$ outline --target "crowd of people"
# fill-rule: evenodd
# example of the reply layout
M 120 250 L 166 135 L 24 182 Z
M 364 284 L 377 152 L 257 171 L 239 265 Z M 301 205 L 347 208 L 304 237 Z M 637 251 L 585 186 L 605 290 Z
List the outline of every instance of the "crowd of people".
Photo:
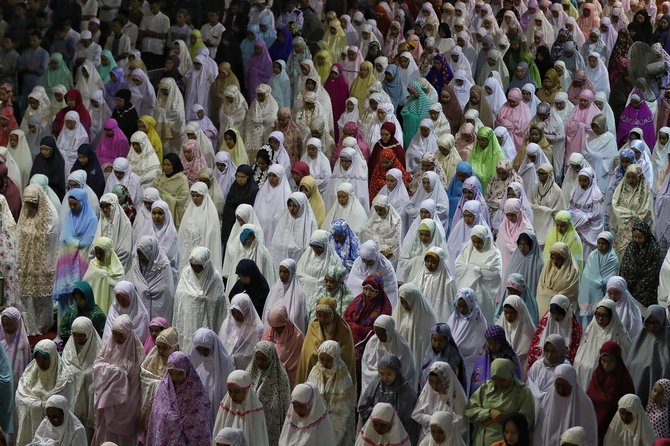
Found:
M 8 0 L 0 2 L 0 350 L 0 445 L 145 446 L 670 446 L 670 2 L 647 0 L 425 0 L 374 1 L 274 0 Z

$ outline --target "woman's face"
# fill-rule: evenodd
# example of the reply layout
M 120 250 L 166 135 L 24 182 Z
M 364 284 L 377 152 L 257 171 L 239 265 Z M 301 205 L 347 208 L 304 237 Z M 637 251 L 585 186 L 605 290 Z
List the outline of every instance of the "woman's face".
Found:
M 607 308 L 602 306 L 597 308 L 594 314 L 595 319 L 597 324 L 601 327 L 605 327 L 610 324 L 611 318 L 611 314 Z
M 297 218 L 299 214 L 300 210 L 300 207 L 298 203 L 293 200 L 289 200 L 287 204 L 287 208 L 289 212 L 289 213 L 292 217 Z
M 504 316 L 506 321 L 511 324 L 515 322 L 516 321 L 518 317 L 518 313 L 515 309 L 510 306 L 504 306 L 503 310 Z
M 563 266 L 565 262 L 565 258 L 559 254 L 555 253 L 550 253 L 550 258 L 554 266 L 559 269 Z
M 391 133 L 384 129 L 383 128 L 380 132 L 381 139 L 384 144 L 388 144 L 391 138 Z
M 242 172 L 237 172 L 235 176 L 236 182 L 239 186 L 245 186 L 250 178 L 247 175 Z
M 197 207 L 201 206 L 204 200 L 204 196 L 197 193 L 193 191 L 190 192 L 191 199 L 194 205 Z
M 667 144 L 669 140 L 670 136 L 666 133 L 662 132 L 659 132 L 658 136 L 659 140 L 659 142 L 663 145 Z
M 163 210 L 159 208 L 154 208 L 156 209 L 152 209 L 151 213 L 152 217 L 152 220 L 155 226 L 160 227 L 164 223 L 165 219 L 165 214 Z
M 478 237 L 473 235 L 472 237 L 471 235 L 471 241 L 473 246 L 476 250 L 481 252 L 481 251 L 484 247 L 484 240 Z
M 340 206 L 345 207 L 347 206 L 349 199 L 349 194 L 346 194 L 348 193 L 342 191 L 338 191 L 337 194 L 337 200 L 340 205 Z
M 477 136 L 477 144 L 479 148 L 479 149 L 484 150 L 486 149 L 489 143 L 489 139 L 485 137 L 481 136 Z
M 626 183 L 631 187 L 636 188 L 639 182 L 639 178 L 637 174 L 633 172 L 627 172 L 625 176 Z
M 595 69 L 598 65 L 598 61 L 596 57 L 594 56 L 589 56 L 588 59 L 588 63 L 590 68 Z
M 383 384 L 387 386 L 391 386 L 395 382 L 396 378 L 396 372 L 388 368 L 387 368 L 382 367 L 378 369 L 378 372 L 380 380 Z
M 579 175 L 578 178 L 578 182 L 580 187 L 584 190 L 586 190 L 590 185 L 590 179 L 588 176 L 584 175 Z
M 504 426 L 503 432 L 504 438 L 506 445 L 513 446 L 517 445 L 519 440 L 519 430 L 517 426 L 513 420 L 508 420 Z
M 340 165 L 343 170 L 348 171 L 351 166 L 352 162 L 352 160 L 347 159 L 343 157 L 340 157 Z
M 425 177 L 422 180 L 422 186 L 424 190 L 427 193 L 431 193 L 432 191 L 432 187 L 429 178 Z
M 389 191 L 393 191 L 395 188 L 397 184 L 397 181 L 393 176 L 389 175 L 386 178 L 386 185 L 389 190 Z
M 162 169 L 163 173 L 167 176 L 171 175 L 174 173 L 174 169 L 172 164 L 168 158 L 164 159 L 162 165 Z

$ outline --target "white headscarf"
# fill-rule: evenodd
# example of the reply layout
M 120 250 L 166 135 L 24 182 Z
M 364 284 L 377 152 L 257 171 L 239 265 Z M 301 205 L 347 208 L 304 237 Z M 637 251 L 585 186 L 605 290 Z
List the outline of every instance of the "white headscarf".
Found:
M 622 420 L 619 412 L 617 411 L 610 424 L 604 439 L 604 444 L 608 445 L 613 444 L 624 446 L 649 445 L 653 443 L 656 439 L 656 435 L 639 397 L 633 394 L 626 394 L 619 399 L 618 404 L 618 409 L 623 409 L 629 412 L 633 415 L 633 421 L 627 424 Z
M 432 219 L 422 219 L 416 227 L 412 226 L 411 230 L 407 233 L 401 246 L 398 266 L 397 270 L 398 280 L 403 281 L 411 280 L 423 267 L 424 257 L 426 253 L 430 248 L 435 247 L 441 248 L 444 252 L 443 259 L 448 265 L 447 252 L 444 235 L 439 229 L 440 223 Z M 419 232 L 422 226 L 427 227 L 431 237 L 428 243 L 422 243 Z
M 222 271 L 222 277 L 227 277 L 226 292 L 226 296 L 230 296 L 232 289 L 237 281 L 236 270 L 238 263 L 243 259 L 253 260 L 261 273 L 269 283 L 273 283 L 276 279 L 276 272 L 272 257 L 268 249 L 262 240 L 262 230 L 256 225 L 247 223 L 243 225 L 234 240 L 229 240 L 229 247 L 236 247 L 226 253 L 226 257 L 224 261 L 224 269 Z M 246 230 L 255 238 L 247 248 L 241 240 L 242 233 Z
M 133 255 L 134 260 L 131 271 L 127 277 L 136 287 L 138 295 L 143 302 L 151 320 L 157 317 L 163 317 L 171 323 L 173 310 L 173 298 L 176 286 L 175 278 L 168 258 L 155 237 L 144 234 L 136 243 Z M 145 267 L 138 258 L 137 252 L 141 252 L 148 260 Z
M 409 64 L 406 69 L 401 66 L 399 62 L 398 67 L 398 71 L 397 76 L 399 76 L 402 89 L 402 94 L 400 102 L 400 105 L 404 105 L 406 98 L 406 94 L 407 88 L 411 83 L 413 81 L 417 80 L 421 75 L 420 71 L 417 64 L 415 60 L 410 52 L 404 51 L 406 52 L 401 53 L 398 59 L 405 58 L 409 60 Z
M 265 302 L 262 320 L 265 325 L 269 326 L 267 320 L 269 312 L 278 305 L 283 305 L 287 310 L 291 321 L 297 325 L 303 333 L 306 332 L 307 319 L 306 298 L 305 292 L 297 274 L 297 263 L 293 260 L 289 258 L 282 260 L 279 264 L 279 268 L 287 268 L 289 275 L 287 282 L 282 282 L 281 277 L 271 286 Z
M 454 92 L 462 109 L 464 110 L 470 98 L 470 90 L 473 85 L 472 79 L 467 74 L 464 70 L 457 70 L 454 74 L 454 78 L 450 81 L 449 85 L 453 87 Z M 463 81 L 463 84 L 460 86 L 455 82 L 458 80 Z
M 407 172 L 413 175 L 419 169 L 421 157 L 426 153 L 435 153 L 437 146 L 437 137 L 433 129 L 434 125 L 432 119 L 426 118 L 420 121 L 418 130 L 411 140 L 410 144 L 405 153 Z M 424 138 L 421 133 L 421 128 L 427 128 L 429 131 L 428 136 Z
M 572 386 L 571 395 L 565 397 L 558 394 L 555 388 L 551 388 L 543 398 L 539 410 L 534 438 L 534 444 L 542 445 L 559 444 L 561 433 L 571 427 L 582 426 L 585 430 L 588 446 L 597 444 L 597 425 L 596 415 L 591 401 L 584 390 L 578 385 L 576 371 L 570 364 L 561 364 L 555 368 L 555 378 L 564 380 Z
M 547 314 L 547 323 L 542 333 L 541 333 L 538 345 L 544 346 L 548 336 L 555 334 L 560 335 L 565 340 L 566 346 L 570 346 L 572 339 L 572 321 L 573 311 L 569 300 L 566 296 L 558 294 L 551 298 L 550 305 L 555 304 L 565 311 L 565 316 L 562 321 L 556 322 L 552 316 Z
M 129 316 L 133 324 L 133 330 L 138 339 L 143 343 L 146 339 L 148 335 L 149 319 L 148 313 L 141 299 L 138 298 L 137 291 L 134 285 L 128 281 L 122 280 L 117 283 L 114 288 L 114 293 L 128 296 L 130 304 L 126 307 L 121 306 L 117 298 L 114 299 L 109 309 L 103 334 L 102 341 L 105 344 L 112 334 L 112 328 L 115 320 L 120 316 L 125 314 Z
M 235 370 L 229 374 L 226 383 L 247 391 L 246 396 L 242 403 L 235 403 L 228 393 L 220 403 L 214 427 L 214 432 L 218 432 L 225 427 L 230 427 L 240 429 L 244 432 L 244 437 L 249 446 L 269 446 L 266 421 L 263 407 L 252 384 L 250 373 L 244 370 Z
M 108 237 L 114 241 L 114 250 L 122 263 L 126 272 L 128 272 L 132 264 L 132 251 L 133 241 L 132 226 L 126 215 L 118 202 L 118 197 L 112 193 L 106 193 L 100 199 L 100 203 L 110 205 L 111 209 L 111 213 L 110 217 L 106 217 L 103 211 L 101 212 L 95 236 L 95 238 L 102 237 Z
M 208 188 L 205 183 L 198 181 L 193 184 L 190 189 L 190 193 L 195 193 L 203 197 L 202 202 L 198 207 L 191 199 L 182 218 L 178 233 L 180 253 L 180 268 L 184 268 L 188 262 L 189 256 L 194 248 L 203 246 L 209 249 L 212 264 L 217 266 L 222 264 L 221 241 L 221 234 L 217 209 L 213 201 L 208 192 Z
M 329 232 L 322 230 L 316 230 L 311 236 L 309 244 L 310 248 L 305 250 L 297 263 L 297 274 L 302 282 L 307 299 L 319 297 L 315 295 L 322 284 L 325 277 L 330 267 L 335 266 L 341 266 L 342 263 L 340 258 L 329 241 Z M 322 253 L 317 255 L 313 248 L 320 248 Z
M 353 185 L 347 182 L 343 182 L 338 185 L 336 193 L 343 193 L 347 195 L 348 199 L 347 203 L 344 207 L 336 200 L 326 215 L 322 228 L 327 231 L 330 231 L 332 222 L 338 219 L 344 219 L 352 230 L 359 237 L 366 224 L 368 218 L 365 208 L 361 204 Z
M 230 310 L 236 310 L 242 314 L 245 319 L 241 322 L 236 321 L 231 312 L 227 315 L 220 328 L 218 335 L 224 346 L 229 353 L 234 359 L 237 368 L 246 368 L 253 358 L 255 345 L 260 341 L 264 330 L 263 324 L 254 307 L 249 295 L 242 293 L 236 295 L 231 299 L 230 306 Z
M 323 153 L 321 140 L 317 138 L 310 138 L 307 142 L 307 146 L 300 160 L 308 165 L 310 174 L 316 181 L 320 192 L 322 195 L 326 192 L 328 184 L 332 174 L 330 162 L 324 153 Z M 308 154 L 307 149 L 310 145 L 316 147 L 317 151 L 316 157 L 313 160 Z
M 634 340 L 643 328 L 643 322 L 641 313 L 636 301 L 628 289 L 626 281 L 622 276 L 613 276 L 608 279 L 606 286 L 606 293 L 603 299 L 607 298 L 611 299 L 610 294 L 610 290 L 618 290 L 621 295 L 618 301 L 616 301 L 616 311 L 630 338 Z
M 167 203 L 161 200 L 157 200 L 153 202 L 151 209 L 159 209 L 164 213 L 165 217 L 163 224 L 158 228 L 152 220 L 152 234 L 146 234 L 155 236 L 169 260 L 175 276 L 175 283 L 179 277 L 179 243 L 178 234 L 173 222 L 173 218 Z
M 71 333 L 76 334 L 82 334 L 86 336 L 86 343 L 82 346 L 77 346 L 75 338 L 71 336 L 65 346 L 62 357 L 63 362 L 67 365 L 72 375 L 74 394 L 73 410 L 83 422 L 91 423 L 91 427 L 95 420 L 95 414 L 92 408 L 93 396 L 93 389 L 90 385 L 92 378 L 92 366 L 102 345 L 101 339 L 93 325 L 91 319 L 82 316 L 75 319 L 72 324 L 71 329 Z
M 178 140 L 183 131 L 185 124 L 185 110 L 183 97 L 174 79 L 170 77 L 161 79 L 158 85 L 158 98 L 153 107 L 153 116 L 157 122 L 156 129 L 161 138 L 168 138 Z M 179 67 L 180 71 L 185 66 L 182 62 Z M 167 94 L 163 93 L 162 90 L 167 90 Z M 181 58 L 185 50 L 182 50 Z M 190 64 L 190 58 L 187 58 Z M 178 145 L 175 149 L 179 149 Z
M 17 144 L 15 148 L 8 142 L 7 148 L 12 157 L 19 169 L 20 175 L 21 183 L 16 186 L 22 191 L 29 183 L 31 168 L 32 170 L 33 161 L 30 149 L 27 140 L 26 135 L 23 130 L 15 129 L 9 134 L 17 136 L 18 140 Z M 665 161 L 667 165 L 667 156 Z
M 485 91 L 485 97 L 489 105 L 494 116 L 497 116 L 499 111 L 502 107 L 507 101 L 503 88 L 500 82 L 497 77 L 492 76 L 486 79 L 484 83 L 484 88 L 488 87 L 493 91 L 490 95 Z
M 628 334 L 620 319 L 616 309 L 616 303 L 606 297 L 596 305 L 596 309 L 603 307 L 611 314 L 610 322 L 604 327 L 600 327 L 595 317 L 592 319 L 581 338 L 581 343 L 578 349 L 573 363 L 576 371 L 578 380 L 583 389 L 588 389 L 592 373 L 598 367 L 600 349 L 605 342 L 610 341 L 614 341 L 621 347 L 622 353 L 622 357 L 627 357 L 631 342 Z
M 593 69 L 587 59 L 584 70 L 588 79 L 591 81 L 596 91 L 600 92 L 604 92 L 607 97 L 610 93 L 610 85 L 607 67 L 600 54 L 593 51 L 589 53 L 588 58 L 595 57 L 597 61 L 597 66 Z
M 502 327 L 505 331 L 506 338 L 518 356 L 523 369 L 525 369 L 526 359 L 536 330 L 524 301 L 518 295 L 508 295 L 503 302 L 503 307 L 508 305 L 514 309 L 517 313 L 517 317 L 515 321 L 511 323 L 507 321 L 505 315 L 501 314 L 496 324 Z
M 141 131 L 136 131 L 130 138 L 131 149 L 129 151 L 127 158 L 131 169 L 140 179 L 142 186 L 146 187 L 153 184 L 154 180 L 161 175 L 161 164 L 151 143 L 148 138 L 147 134 Z M 139 143 L 142 151 L 138 154 L 132 146 L 133 143 Z
M 228 271 L 234 271 L 237 265 L 233 260 L 240 256 L 241 244 L 239 237 L 241 233 L 243 224 L 250 224 L 254 225 L 256 238 L 262 243 L 265 243 L 264 233 L 255 212 L 254 208 L 248 204 L 244 203 L 239 205 L 235 211 L 235 220 L 229 237 L 227 242 L 223 264 L 221 271 L 224 277 L 228 277 Z M 239 220 L 243 222 L 241 224 Z
M 18 428 L 16 434 L 16 444 L 28 444 L 44 415 L 42 405 L 53 395 L 65 396 L 68 401 L 72 401 L 73 384 L 70 372 L 58 353 L 56 345 L 52 340 L 44 339 L 36 344 L 34 351 L 50 357 L 49 369 L 41 371 L 34 358 L 28 365 L 19 380 L 16 393 L 16 407 L 18 418 Z
M 276 187 L 272 186 L 270 181 L 265 181 L 258 192 L 255 199 L 254 208 L 259 221 L 267 238 L 271 240 L 278 222 L 282 214 L 286 208 L 286 203 L 291 194 L 291 191 L 284 167 L 280 164 L 273 164 L 268 169 L 268 175 L 272 174 L 277 177 L 279 182 Z
M 235 180 L 235 175 L 237 168 L 232 161 L 230 154 L 226 151 L 218 151 L 215 156 L 215 164 L 225 164 L 225 169 L 221 171 L 216 167 L 213 169 L 214 177 L 218 183 L 224 199 L 226 198 L 232 184 Z
M 374 323 L 374 327 L 384 330 L 386 334 L 386 341 L 381 341 L 374 333 L 365 346 L 361 361 L 361 395 L 365 395 L 368 388 L 374 382 L 374 378 L 378 376 L 378 364 L 384 355 L 389 354 L 395 355 L 401 361 L 401 374 L 410 384 L 410 388 L 416 388 L 418 379 L 413 355 L 410 346 L 400 333 L 396 331 L 396 324 L 393 318 L 388 315 L 379 315 Z
M 399 298 L 410 308 L 406 310 L 404 305 L 397 305 L 393 312 L 393 318 L 396 324 L 396 332 L 405 339 L 410 347 L 413 354 L 415 369 L 417 371 L 421 370 L 423 356 L 426 350 L 431 344 L 431 329 L 437 322 L 437 316 L 432 307 L 431 303 L 427 301 L 419 287 L 412 282 L 408 282 L 400 286 L 399 291 Z
M 192 347 L 190 353 L 190 359 L 208 395 L 212 407 L 217 407 L 227 393 L 227 387 L 225 384 L 228 376 L 235 368 L 235 364 L 232 357 L 227 351 L 215 332 L 208 328 L 203 327 L 196 330 L 192 337 Z M 209 356 L 203 356 L 197 349 L 197 347 L 203 347 L 209 350 Z
M 358 123 L 360 119 L 359 118 L 358 98 L 354 97 L 349 97 L 345 103 L 345 109 L 338 120 L 337 125 L 338 123 L 339 131 L 342 134 L 344 125 L 350 122 Z M 353 109 L 351 112 L 347 111 L 346 106 L 349 102 L 353 105 Z
M 64 119 L 64 122 L 69 121 L 75 122 L 75 127 L 71 131 L 65 123 L 57 139 L 57 146 L 63 156 L 65 163 L 65 174 L 68 175 L 77 158 L 79 146 L 90 141 L 85 127 L 81 123 L 79 113 L 73 110 L 66 112 Z
M 336 437 L 327 406 L 316 384 L 308 382 L 296 386 L 291 394 L 291 403 L 297 403 L 305 405 L 309 408 L 309 413 L 304 417 L 297 414 L 291 405 L 286 415 L 279 441 L 281 445 L 308 446 L 322 445 L 327 446 L 336 446 Z
M 248 104 L 237 85 L 228 85 L 224 91 L 225 98 L 218 113 L 220 125 L 219 134 L 222 135 L 227 130 L 233 128 L 242 131 L 246 115 L 249 108 Z M 228 101 L 228 97 L 233 100 L 230 102 Z
M 468 225 L 463 218 L 460 218 L 452 227 L 448 237 L 447 244 L 450 264 L 448 266 L 452 272 L 455 268 L 455 261 L 458 256 L 464 247 L 470 240 L 472 228 L 476 225 L 480 225 L 487 226 L 487 224 L 481 217 L 481 209 L 482 205 L 479 200 L 469 200 L 464 203 L 462 213 L 467 212 L 475 217 L 472 225 Z
M 436 212 L 433 218 L 440 221 L 446 230 L 449 223 L 449 198 L 446 191 L 439 178 L 438 174 L 432 171 L 428 171 L 423 174 L 422 181 L 428 178 L 430 186 L 430 192 L 426 192 L 423 186 L 420 187 L 411 199 L 409 204 L 406 208 L 407 216 L 414 219 L 419 213 L 423 201 L 429 199 L 434 201 L 436 208 Z
M 337 203 L 337 192 L 341 184 L 346 182 L 353 186 L 354 192 L 365 212 L 366 221 L 369 208 L 369 191 L 367 165 L 364 165 L 364 159 L 357 155 L 357 150 L 352 147 L 343 147 L 339 157 L 351 161 L 351 164 L 348 170 L 344 170 L 339 159 L 337 160 L 323 198 L 327 209 L 332 209 L 333 205 Z M 362 222 L 361 229 L 365 222 Z
M 437 390 L 433 388 L 429 382 L 425 384 L 418 398 L 412 417 L 422 427 L 422 436 L 430 437 L 430 427 L 433 414 L 439 411 L 449 412 L 452 418 L 447 437 L 456 437 L 461 439 L 460 443 L 465 444 L 463 438 L 467 438 L 468 422 L 465 412 L 468 401 L 462 386 L 449 363 L 440 361 L 436 361 L 429 366 L 429 373 L 439 376 L 441 389 Z
M 402 223 L 401 218 L 398 212 L 392 205 L 386 195 L 380 193 L 372 200 L 372 208 L 378 207 L 386 209 L 386 216 L 383 218 L 379 216 L 376 210 L 372 209 L 371 214 L 361 236 L 361 241 L 373 240 L 377 243 L 381 251 L 389 251 L 391 254 L 391 261 L 396 267 L 398 260 L 400 247 Z
M 390 261 L 380 253 L 377 243 L 371 240 L 369 240 L 359 246 L 359 256 L 354 262 L 346 282 L 347 287 L 351 290 L 353 297 L 361 294 L 363 290 L 363 280 L 369 275 L 377 272 L 383 277 L 384 290 L 393 308 L 397 305 L 398 295 L 398 290 L 396 274 Z M 374 260 L 371 266 L 366 265 L 363 260 Z
M 203 246 L 194 248 L 190 254 L 189 261 L 190 265 L 185 266 L 182 270 L 175 294 L 175 303 L 173 319 L 173 325 L 179 334 L 179 344 L 184 351 L 191 349 L 191 334 L 201 327 L 213 328 L 218 327 L 227 311 L 228 300 L 224 293 L 223 281 L 219 272 L 212 262 L 209 249 Z M 194 264 L 203 268 L 198 274 L 193 268 Z
M 85 428 L 82 424 L 70 409 L 70 405 L 68 401 L 64 396 L 58 395 L 52 395 L 44 404 L 44 408 L 55 408 L 59 409 L 63 412 L 64 418 L 60 426 L 54 426 L 45 415 L 43 419 L 36 431 L 32 444 L 49 445 L 57 445 L 84 446 L 88 445 Z
M 494 242 L 489 228 L 481 225 L 475 225 L 471 231 L 471 237 L 477 237 L 483 241 L 484 245 L 481 251 L 476 249 L 471 240 L 467 243 L 455 261 L 455 275 L 458 288 L 470 288 L 474 290 L 478 299 L 479 306 L 487 321 L 494 321 L 496 298 L 502 277 L 502 261 L 500 252 Z
M 129 87 L 131 94 L 131 102 L 135 107 L 139 116 L 148 115 L 153 115 L 153 108 L 156 101 L 156 94 L 153 86 L 146 72 L 142 69 L 136 68 L 131 73 L 131 79 L 129 82 Z M 137 78 L 141 80 L 141 82 L 138 86 L 132 79 L 133 78 Z
M 298 260 L 309 243 L 311 235 L 317 228 L 316 220 L 308 200 L 305 194 L 301 192 L 295 192 L 290 195 L 289 200 L 299 207 L 297 215 L 293 217 L 286 207 L 277 224 L 270 246 L 270 251 L 277 269 L 280 261 L 287 258 Z
M 599 235 L 603 230 L 604 225 L 603 206 L 604 197 L 597 183 L 595 173 L 591 167 L 587 167 L 580 170 L 579 176 L 583 176 L 589 179 L 589 184 L 585 190 L 579 185 L 573 189 L 569 203 L 569 209 L 573 223 L 583 241 L 595 247 Z
M 473 290 L 469 288 L 463 288 L 458 291 L 454 300 L 454 304 L 453 311 L 449 318 L 447 323 L 452 333 L 453 338 L 465 362 L 466 376 L 470 376 L 474 366 L 474 361 L 478 356 L 485 342 L 485 333 L 487 326 L 487 321 L 485 317 L 482 313 L 477 302 L 477 296 Z M 466 302 L 469 313 L 463 316 L 458 309 L 458 299 L 462 299 Z
M 398 446 L 411 446 L 410 439 L 397 413 L 391 404 L 380 402 L 375 405 L 373 409 L 370 417 L 358 434 L 356 441 L 355 446 L 385 446 L 389 445 Z M 381 435 L 373 428 L 373 420 L 379 420 L 391 425 L 391 429 L 386 433 Z
M 400 170 L 396 168 L 387 170 L 386 177 L 393 177 L 396 181 L 396 186 L 391 191 L 386 184 L 382 187 L 377 196 L 384 195 L 388 197 L 389 204 L 400 214 L 402 215 L 410 201 L 409 195 Z

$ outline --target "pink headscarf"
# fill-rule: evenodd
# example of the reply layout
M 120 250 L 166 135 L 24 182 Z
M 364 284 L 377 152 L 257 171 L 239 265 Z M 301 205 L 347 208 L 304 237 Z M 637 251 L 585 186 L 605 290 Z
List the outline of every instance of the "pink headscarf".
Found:
M 358 146 L 366 161 L 369 159 L 370 153 L 369 147 L 365 140 L 363 135 L 358 124 L 354 122 L 349 122 L 344 125 L 342 135 L 341 133 L 339 141 L 337 144 L 331 156 L 331 164 L 335 165 L 333 164 L 338 160 L 343 147 L 343 141 L 345 137 L 345 133 L 349 134 L 353 134 L 357 141 Z
M 304 339 L 304 335 L 296 325 L 290 320 L 287 309 L 284 305 L 278 305 L 271 310 L 268 314 L 268 322 L 269 326 L 263 335 L 261 340 L 266 340 L 274 343 L 279 359 L 284 366 L 288 375 L 291 387 L 293 387 L 298 364 L 299 363 L 301 350 Z M 281 334 L 274 328 L 284 327 Z
M 104 166 L 106 164 L 112 164 L 116 158 L 127 158 L 129 151 L 129 141 L 114 118 L 108 118 L 103 123 L 103 130 L 96 152 L 100 166 Z M 114 134 L 112 137 L 108 137 L 105 132 L 106 129 L 113 130 Z
M 13 371 L 14 383 L 17 384 L 26 367 L 31 362 L 31 349 L 26 329 L 21 316 L 21 312 L 16 307 L 8 307 L 2 312 L 0 317 L 5 316 L 14 322 L 17 326 L 17 330 L 12 335 L 5 332 L 4 328 L 0 324 L 0 345 L 4 348 L 11 362 Z
M 593 102 L 595 97 L 593 91 L 584 88 L 579 95 L 580 102 L 583 98 L 588 101 L 588 106 L 584 109 L 578 104 L 576 105 L 566 121 L 566 146 L 565 161 L 566 166 L 572 153 L 582 153 L 583 149 L 586 145 L 587 136 L 591 129 L 591 123 L 594 117 L 602 112 L 597 107 Z
M 151 320 L 148 327 L 155 327 L 157 326 L 163 329 L 170 327 L 169 322 L 165 318 L 161 317 L 156 317 Z M 150 334 L 144 342 L 144 349 L 145 355 L 149 353 L 151 349 L 155 346 L 155 341 Z
M 531 119 L 530 112 L 523 99 L 522 91 L 518 88 L 512 88 L 507 95 L 508 100 L 513 100 L 517 103 L 517 107 L 513 107 L 507 102 L 502 106 L 495 122 L 496 126 L 502 126 L 506 128 L 513 139 L 515 147 L 521 147 L 523 144 L 528 131 L 529 124 Z
M 584 17 L 582 13 L 576 20 L 577 23 L 580 29 L 583 34 L 585 39 L 589 38 L 590 31 L 594 28 L 599 28 L 600 24 L 600 18 L 599 18 L 594 5 L 590 3 L 586 3 L 583 7 L 583 11 L 587 9 L 591 11 L 589 17 Z
M 515 214 L 517 218 L 516 222 L 510 221 L 507 217 L 503 217 L 496 242 L 501 254 L 503 272 L 511 259 L 514 252 L 517 248 L 517 240 L 520 233 L 526 230 L 533 231 L 533 227 L 526 217 L 523 211 L 523 206 L 520 200 L 516 198 L 510 198 L 505 201 L 504 210 L 504 214 Z
M 122 333 L 126 340 L 120 344 L 115 340 L 114 336 L 110 337 L 102 348 L 93 365 L 93 387 L 95 391 L 95 407 L 98 426 L 92 444 L 100 444 L 110 435 L 120 435 L 131 438 L 136 435 L 139 428 L 137 421 L 140 415 L 141 401 L 140 374 L 141 364 L 144 359 L 144 354 L 142 344 L 134 332 L 133 323 L 128 315 L 123 315 L 117 317 L 112 326 L 112 331 Z
M 568 93 L 568 99 L 573 105 L 577 105 L 580 93 L 585 90 L 590 90 L 595 96 L 596 90 L 592 82 L 588 78 L 585 71 L 581 69 L 575 70 L 572 81 L 579 80 L 583 81 L 583 85 L 580 87 L 576 87 L 571 84 L 568 88 L 567 95 Z
M 186 375 L 186 381 L 178 386 L 174 384 L 169 374 L 165 373 L 155 393 L 147 435 L 148 444 L 166 445 L 173 444 L 187 444 L 210 445 L 212 436 L 212 410 L 208 395 L 188 355 L 180 350 L 170 354 L 167 363 L 167 367 L 184 371 Z
M 179 156 L 184 169 L 184 173 L 188 179 L 189 187 L 199 180 L 199 175 L 207 166 L 205 159 L 196 140 L 188 139 L 182 146 L 182 152 Z M 183 154 L 183 149 L 191 149 L 193 156 L 192 160 L 188 161 Z

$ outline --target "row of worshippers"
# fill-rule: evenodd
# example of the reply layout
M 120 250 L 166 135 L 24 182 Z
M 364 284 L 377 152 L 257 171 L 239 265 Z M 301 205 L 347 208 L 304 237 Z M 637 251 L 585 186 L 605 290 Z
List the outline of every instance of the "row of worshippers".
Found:
M 460 289 L 448 323 L 434 323 L 438 318 L 418 287 L 411 283 L 400 286 L 398 306 L 393 311 L 379 273 L 365 278 L 362 291 L 340 316 L 336 298 L 322 297 L 304 337 L 282 304 L 272 309 L 265 327 L 248 294 L 236 294 L 218 335 L 211 328 L 198 328 L 187 341 L 161 317 L 150 322 L 131 282 L 121 281 L 115 288 L 115 302 L 105 322 L 102 338 L 89 315 L 76 317 L 61 359 L 53 340 L 39 341 L 32 355 L 19 310 L 11 307 L 2 312 L 2 350 L 5 389 L 11 394 L 16 381 L 17 444 L 28 442 L 34 434 L 39 441 L 69 439 L 75 444 L 87 444 L 86 436 L 96 444 L 111 440 L 119 445 L 136 444 L 138 432 L 145 434 L 146 444 L 164 444 L 165 439 L 176 435 L 187 444 L 203 444 L 223 427 L 241 427 L 248 444 L 293 444 L 291 438 L 302 438 L 297 444 L 352 444 L 355 429 L 354 406 L 362 426 L 357 440 L 387 433 L 373 426 L 378 405 L 385 402 L 397 415 L 403 433 L 402 444 L 468 444 L 468 422 L 473 426 L 472 444 L 490 444 L 507 438 L 512 412 L 518 433 L 529 444 L 552 444 L 567 428 L 582 426 L 587 444 L 626 442 L 643 445 L 668 434 L 668 414 L 667 343 L 670 339 L 666 310 L 656 304 L 650 307 L 640 333 L 631 341 L 617 311 L 616 291 L 630 308 L 636 308 L 620 277 L 614 277 L 609 295 L 598 304 L 595 317 L 584 334 L 566 296 L 557 295 L 536 330 L 521 296 L 507 296 L 498 324 L 488 325 L 472 289 Z M 433 418 L 439 410 L 448 412 L 452 426 L 450 433 L 433 430 Z M 300 425 L 317 397 L 323 399 L 318 417 Z M 91 300 L 93 291 L 86 282 L 79 282 L 75 292 Z M 59 397 L 56 413 L 42 410 Z M 317 429 L 316 422 L 329 413 L 329 422 Z M 425 347 L 425 355 L 417 357 L 414 348 Z M 64 418 L 73 429 L 58 429 Z M 12 425 L 11 405 L 4 426 Z M 18 377 L 12 375 L 17 367 L 25 367 Z M 525 360 L 520 348 L 530 346 Z M 478 342 L 474 355 L 466 356 Z

